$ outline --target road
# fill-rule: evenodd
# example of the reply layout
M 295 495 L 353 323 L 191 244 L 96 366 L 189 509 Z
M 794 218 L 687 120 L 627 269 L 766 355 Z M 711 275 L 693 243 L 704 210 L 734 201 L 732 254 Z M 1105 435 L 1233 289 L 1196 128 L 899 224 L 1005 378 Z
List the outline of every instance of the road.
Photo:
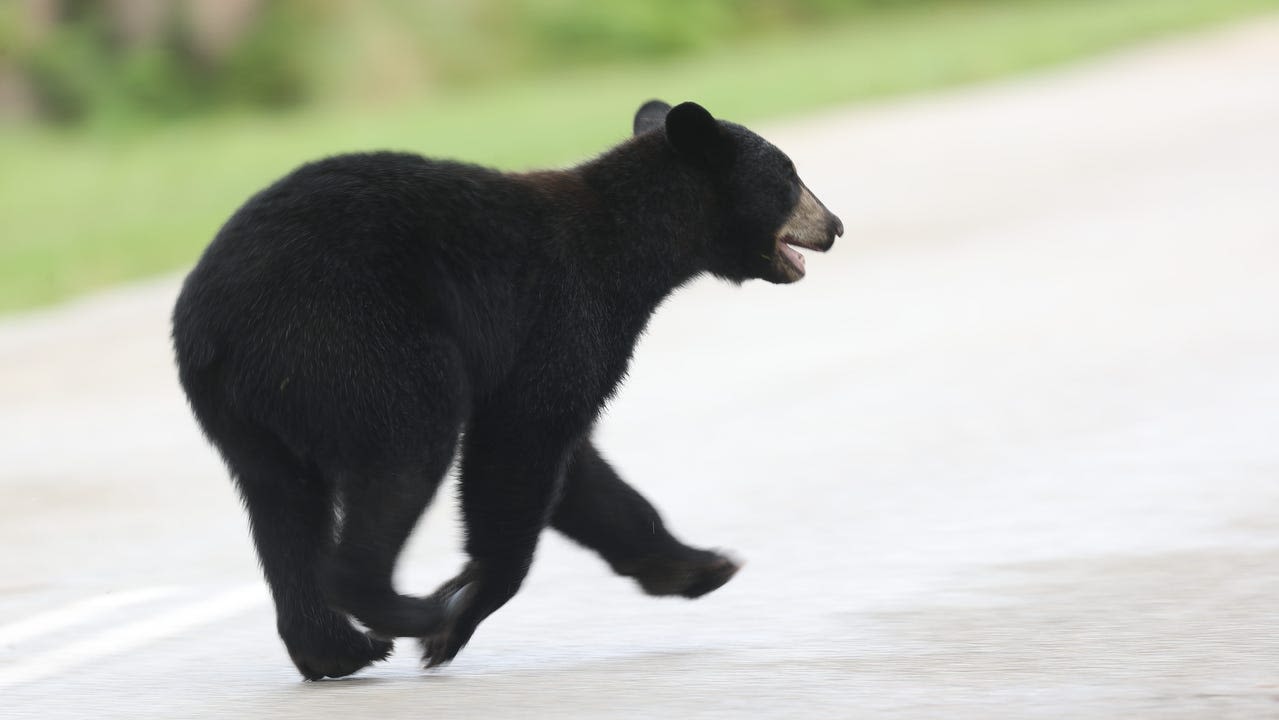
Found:
M 523 593 L 485 624 L 454 665 L 424 673 L 407 641 L 390 661 L 347 681 L 300 683 L 278 641 L 241 512 L 224 472 L 190 420 L 172 372 L 165 321 L 177 284 L 169 278 L 0 322 L 0 718 L 486 717 L 1279 718 L 1279 186 L 1279 17 L 1017 80 L 869 107 L 843 109 L 762 130 L 793 156 L 809 184 L 844 219 L 848 231 L 829 255 L 808 258 L 809 278 L 793 287 L 698 282 L 666 302 L 638 351 L 629 382 L 601 425 L 600 444 L 688 542 L 731 549 L 748 562 L 729 586 L 697 602 L 649 599 L 564 539 L 547 536 Z M 446 491 L 415 538 L 400 575 L 402 588 L 426 592 L 459 566 L 455 517 Z

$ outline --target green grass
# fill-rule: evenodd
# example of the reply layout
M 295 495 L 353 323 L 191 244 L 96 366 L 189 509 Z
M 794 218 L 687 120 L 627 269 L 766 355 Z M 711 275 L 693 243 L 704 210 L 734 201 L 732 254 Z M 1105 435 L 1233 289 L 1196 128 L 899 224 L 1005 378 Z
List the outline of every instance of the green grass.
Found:
M 721 117 L 747 121 L 831 105 L 982 80 L 1078 58 L 1136 41 L 1279 7 L 1279 0 L 975 0 L 881 13 L 814 32 L 772 39 L 702 57 L 649 66 L 614 66 L 434 98 L 428 103 L 362 112 L 355 108 L 316 110 L 291 115 L 208 118 L 129 134 L 12 129 L 0 134 L 0 311 L 51 303 L 94 288 L 190 266 L 221 223 L 247 196 L 302 161 L 351 149 L 395 148 L 513 168 L 563 163 L 603 149 L 626 136 L 632 111 L 644 98 L 697 99 Z

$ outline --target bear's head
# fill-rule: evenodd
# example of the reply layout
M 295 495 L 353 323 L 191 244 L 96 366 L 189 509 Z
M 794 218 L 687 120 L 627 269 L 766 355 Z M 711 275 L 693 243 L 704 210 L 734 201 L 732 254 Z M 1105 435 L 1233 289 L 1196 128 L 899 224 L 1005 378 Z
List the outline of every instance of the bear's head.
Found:
M 825 252 L 843 232 L 843 223 L 814 196 L 797 174 L 794 164 L 783 152 L 753 132 L 737 124 L 715 119 L 706 109 L 690 101 L 673 107 L 656 99 L 642 105 L 634 118 L 634 134 L 662 132 L 675 155 L 693 172 L 708 180 L 716 197 L 720 231 L 708 241 L 707 271 L 734 282 L 757 278 L 776 283 L 793 283 L 805 276 L 805 260 L 795 247 Z

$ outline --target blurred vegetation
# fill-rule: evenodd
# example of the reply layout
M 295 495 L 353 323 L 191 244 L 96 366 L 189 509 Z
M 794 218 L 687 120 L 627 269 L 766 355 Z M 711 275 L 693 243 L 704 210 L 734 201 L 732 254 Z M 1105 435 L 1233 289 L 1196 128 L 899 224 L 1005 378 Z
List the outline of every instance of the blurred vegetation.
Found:
M 27 13 L 20 12 L 22 3 L 8 3 L 0 17 L 0 35 L 12 49 L 7 62 L 9 75 L 20 85 L 31 115 L 42 121 L 66 124 L 101 118 L 126 121 L 143 117 L 174 117 L 236 106 L 278 108 L 295 105 L 309 97 L 311 84 L 307 67 L 310 20 L 301 2 L 258 2 L 244 28 L 234 32 L 229 42 L 221 37 L 200 40 L 189 14 L 182 12 L 192 5 L 175 2 L 75 0 L 40 0 L 27 3 Z M 140 21 L 129 12 L 145 16 Z
M 67 78 L 49 85 L 69 88 L 56 124 L 27 121 L 0 122 L 0 310 L 43 305 L 90 289 L 190 266 L 224 219 L 250 194 L 302 161 L 353 149 L 394 148 L 512 168 L 561 163 L 602 149 L 626 136 L 634 108 L 645 98 L 698 99 L 719 116 L 745 122 L 852 101 L 993 78 L 1094 53 L 1146 38 L 1279 7 L 1279 0 L 976 0 L 741 2 L 750 12 L 728 13 L 729 3 L 706 0 L 599 3 L 571 0 L 374 2 L 285 0 L 226 41 L 176 40 L 184 21 L 169 19 L 163 32 L 107 59 L 87 36 L 99 3 L 87 3 L 46 35 L 48 43 L 66 43 L 66 57 L 17 39 L 11 5 L 0 0 L 0 48 L 23 48 L 0 57 L 61 67 Z M 207 0 L 222 9 L 250 0 Z
M 178 0 L 29 0 L 8 4 L 0 13 L 0 36 L 11 48 L 10 71 L 30 98 L 31 112 L 42 120 L 59 123 L 181 117 L 226 108 L 286 108 L 318 100 L 392 100 L 403 95 L 445 90 L 592 63 L 667 59 L 857 15 L 922 3 L 928 0 L 561 0 Z

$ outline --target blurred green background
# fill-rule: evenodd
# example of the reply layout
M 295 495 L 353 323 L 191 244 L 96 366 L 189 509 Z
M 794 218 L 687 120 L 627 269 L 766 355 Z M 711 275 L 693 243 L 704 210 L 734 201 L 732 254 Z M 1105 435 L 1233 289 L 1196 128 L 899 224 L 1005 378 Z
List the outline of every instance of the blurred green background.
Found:
M 1088 55 L 1145 39 L 1278 8 L 1277 0 L 386 0 L 0 0 L 0 312 L 46 304 L 95 288 L 189 266 L 225 218 L 250 194 L 306 159 L 354 149 L 403 149 L 515 169 L 570 162 L 625 138 L 633 109 L 646 98 L 697 99 L 722 118 L 755 121 L 842 103 L 992 78 Z

